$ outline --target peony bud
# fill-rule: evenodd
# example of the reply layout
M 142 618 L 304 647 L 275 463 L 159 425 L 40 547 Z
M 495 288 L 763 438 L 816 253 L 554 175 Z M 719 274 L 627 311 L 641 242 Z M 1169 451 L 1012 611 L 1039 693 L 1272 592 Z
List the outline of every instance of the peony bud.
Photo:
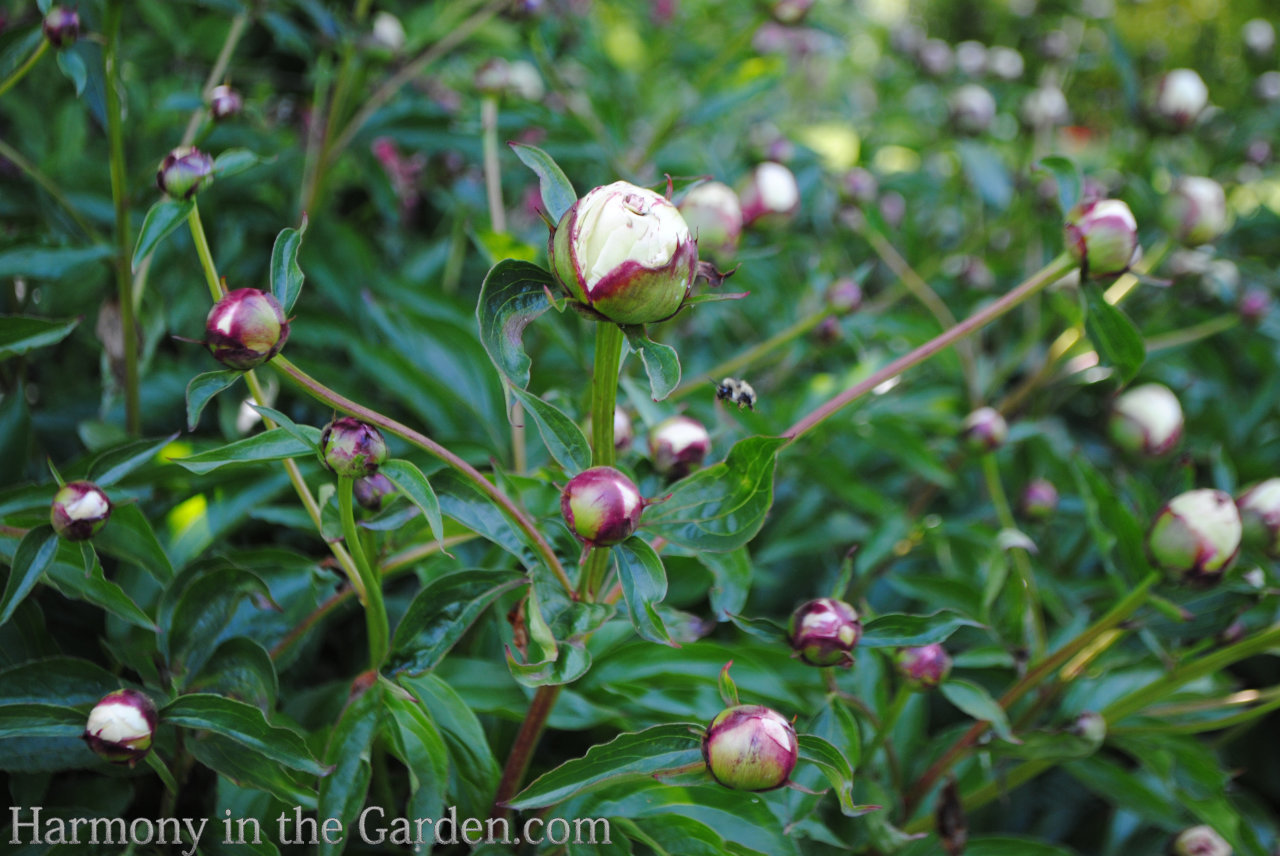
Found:
M 935 643 L 929 645 L 900 649 L 895 656 L 895 666 L 909 688 L 919 691 L 934 689 L 947 679 L 952 667 L 952 660 L 941 644 Z
M 855 608 L 845 602 L 829 598 L 822 598 L 805 602 L 793 612 L 789 625 L 789 638 L 791 646 L 803 661 L 814 666 L 850 666 L 855 661 L 851 653 L 861 637 L 861 624 Z
M 826 300 L 827 304 L 835 314 L 843 316 L 856 312 L 861 305 L 863 297 L 862 289 L 856 281 L 848 277 L 838 279 L 831 283 L 826 292 Z
M 339 476 L 355 479 L 375 473 L 380 465 L 386 461 L 388 452 L 383 436 L 376 427 L 352 417 L 338 417 L 325 426 L 320 437 L 320 450 L 326 467 Z
M 839 319 L 833 316 L 829 316 L 822 319 L 814 330 L 814 336 L 821 343 L 825 345 L 832 345 L 842 340 L 844 336 L 844 331 Z
M 1086 711 L 1079 714 L 1069 731 L 1094 746 L 1100 746 L 1106 739 L 1108 728 L 1106 720 L 1101 714 L 1090 711 Z
M 1027 518 L 1033 520 L 1043 520 L 1051 516 L 1057 508 L 1059 497 L 1056 487 L 1046 479 L 1036 479 L 1027 484 L 1023 492 L 1020 505 L 1023 515 Z
M 744 226 L 759 222 L 765 225 L 790 217 L 798 209 L 800 202 L 800 192 L 795 177 L 789 168 L 777 162 L 767 161 L 756 165 L 739 194 L 743 213 Z
M 268 361 L 278 354 L 287 341 L 291 329 L 281 306 L 273 295 L 250 287 L 231 291 L 215 304 L 207 317 L 205 345 L 216 360 L 233 369 L 248 370 Z
M 494 95 L 503 95 L 534 102 L 541 100 L 546 91 L 541 76 L 534 65 L 524 60 L 508 61 L 500 57 L 496 57 L 484 63 L 477 72 L 475 78 L 476 87 L 483 93 Z
M 984 406 L 970 413 L 963 422 L 963 430 L 965 441 L 972 452 L 993 452 L 1004 444 L 1008 436 L 1008 425 L 1003 416 L 993 408 Z
M 95 534 L 107 523 L 113 507 L 107 496 L 98 486 L 88 481 L 74 481 L 66 484 L 59 489 L 53 498 L 50 517 L 52 526 L 58 535 L 69 541 L 85 541 Z
M 1154 108 L 1155 114 L 1176 130 L 1181 130 L 1191 125 L 1208 104 L 1208 89 L 1200 76 L 1194 69 L 1174 69 L 1164 75 L 1158 83 L 1155 95 Z
M 1176 837 L 1173 846 L 1173 853 L 1177 856 L 1232 856 L 1233 849 L 1212 827 L 1205 825 L 1199 825 L 1185 830 Z
M 798 759 L 798 743 L 794 728 L 783 716 L 768 707 L 757 705 L 740 705 L 724 709 L 711 723 L 703 739 L 702 753 L 709 772 L 716 781 L 728 788 L 749 791 L 766 791 L 780 787 L 786 783 Z
M 628 325 L 662 321 L 678 312 L 693 285 L 697 264 L 697 246 L 688 226 L 674 204 L 652 191 L 621 181 L 591 190 L 568 210 L 554 231 L 548 248 L 552 271 L 566 293 L 607 320 Z
M 1181 494 L 1168 502 L 1157 514 L 1147 535 L 1147 549 L 1153 563 L 1171 576 L 1198 583 L 1212 583 L 1217 581 L 1236 557 L 1242 539 L 1242 521 L 1234 501 L 1226 492 L 1210 489 L 1198 489 Z
M 737 248 L 743 223 L 743 214 L 737 195 L 728 185 L 715 181 L 700 184 L 689 190 L 679 204 L 679 210 L 697 241 L 698 249 L 723 262 L 731 257 Z
M 954 54 L 949 44 L 941 39 L 932 38 L 923 42 L 918 48 L 917 57 L 918 63 L 925 72 L 933 76 L 941 76 L 950 72 L 954 66 Z
M 356 479 L 353 485 L 353 493 L 355 501 L 363 508 L 373 512 L 379 511 L 384 503 L 385 498 L 396 493 L 396 488 L 386 476 L 378 472 Z
M 1265 288 L 1259 287 L 1249 288 L 1241 297 L 1237 307 L 1238 313 L 1242 322 L 1248 326 L 1257 326 L 1269 313 L 1272 301 L 1270 294 Z
M 860 206 L 869 204 L 877 198 L 879 191 L 879 185 L 874 173 L 864 168 L 855 167 L 848 170 L 843 177 L 843 189 L 848 198 Z
M 707 429 L 699 422 L 687 416 L 678 415 L 669 418 L 655 426 L 650 432 L 649 447 L 655 469 L 672 478 L 679 478 L 700 467 L 710 450 L 710 439 Z
M 240 113 L 243 107 L 243 100 L 240 94 L 229 85 L 223 84 L 215 87 L 212 91 L 210 99 L 210 111 L 212 118 L 216 121 L 223 121 L 234 117 Z
M 1237 504 L 1242 523 L 1244 542 L 1274 558 L 1280 558 L 1280 478 L 1270 478 L 1251 487 L 1238 497 Z
M 614 415 L 614 446 L 616 451 L 624 451 L 630 448 L 634 439 L 634 430 L 632 421 L 627 411 L 620 407 L 615 406 Z
M 213 180 L 213 159 L 208 155 L 191 146 L 184 146 L 173 149 L 163 160 L 157 172 L 157 184 L 160 190 L 175 199 L 191 199 Z
M 373 16 L 371 35 L 372 42 L 379 47 L 393 54 L 397 54 L 403 49 L 406 42 L 406 32 L 400 19 L 390 12 L 381 11 Z
M 70 47 L 79 39 L 81 24 L 77 11 L 56 5 L 50 9 L 43 20 L 42 25 L 43 34 L 49 43 L 56 48 Z
M 990 49 L 988 53 L 988 69 L 997 78 L 1008 81 L 1018 80 L 1023 74 L 1025 69 L 1025 61 L 1021 53 L 1015 49 L 1004 46 L 997 46 Z
M 156 706 L 146 694 L 130 689 L 123 689 L 108 694 L 99 701 L 90 712 L 83 738 L 94 752 L 111 763 L 134 765 L 145 757 L 150 750 L 157 723 Z
M 1255 18 L 1246 22 L 1242 31 L 1242 40 L 1247 50 L 1252 54 L 1259 57 L 1264 57 L 1268 55 L 1274 50 L 1276 42 L 1276 31 L 1274 25 L 1268 20 L 1261 18 Z
M 1166 198 L 1163 213 L 1166 227 L 1180 243 L 1186 246 L 1197 246 L 1214 241 L 1227 229 L 1227 203 L 1222 186 L 1212 179 L 1201 177 L 1182 177 L 1176 181 L 1171 192 Z
M 772 0 L 769 4 L 769 11 L 773 18 L 783 24 L 792 25 L 800 23 L 807 15 L 814 4 L 816 0 Z
M 601 466 L 584 470 L 569 481 L 561 494 L 561 510 L 567 524 L 576 537 L 589 547 L 606 547 L 623 542 L 635 532 L 646 503 L 635 484 L 623 473 L 611 467 Z
M 1092 202 L 1081 202 L 1068 213 L 1065 229 L 1066 249 L 1080 265 L 1082 278 L 1119 275 L 1128 269 L 1138 246 L 1136 221 L 1129 207 L 1122 200 L 1104 199 Z
M 1062 89 L 1050 84 L 1041 86 L 1028 94 L 1023 100 L 1021 110 L 1023 120 L 1030 128 L 1048 128 L 1066 123 L 1070 117 L 1068 103 Z
M 995 117 L 996 111 L 996 101 L 988 90 L 977 84 L 967 84 L 954 91 L 949 100 L 949 110 L 951 119 L 957 129 L 966 134 L 981 134 L 989 128 Z
M 1112 407 L 1108 425 L 1108 431 L 1114 443 L 1125 452 L 1153 457 L 1159 457 L 1171 451 L 1181 439 L 1183 428 L 1183 413 L 1177 398 L 1167 387 L 1155 382 L 1134 387 L 1117 397 Z
M 956 45 L 954 51 L 954 58 L 957 69 L 966 76 L 975 77 L 982 74 L 986 71 L 988 62 L 988 52 L 986 46 L 975 40 L 965 40 Z

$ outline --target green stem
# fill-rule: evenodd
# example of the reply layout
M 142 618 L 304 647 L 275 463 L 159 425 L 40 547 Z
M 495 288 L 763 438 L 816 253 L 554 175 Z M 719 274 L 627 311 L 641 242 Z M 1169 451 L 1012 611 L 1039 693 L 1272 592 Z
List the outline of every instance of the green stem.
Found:
M 871 745 L 863 755 L 866 762 L 873 762 L 876 754 L 888 739 L 890 733 L 901 716 L 912 694 L 911 690 L 904 682 L 898 688 L 889 708 L 882 720 Z
M 976 312 L 968 318 L 907 354 L 893 361 L 812 411 L 788 429 L 783 435 L 793 441 L 817 426 L 846 406 L 909 369 L 923 362 L 1005 314 L 1076 267 L 1076 263 L 1065 253 L 1052 261 L 1040 271 L 1000 298 Z
M 611 466 L 615 460 L 614 416 L 624 334 L 619 326 L 605 322 L 596 323 L 596 346 L 592 379 L 591 425 L 592 429 L 592 466 Z M 579 595 L 593 601 L 608 569 L 610 548 L 595 548 L 590 551 L 581 571 L 578 589 Z
M 365 587 L 364 605 L 369 642 L 371 667 L 376 671 L 381 667 L 388 653 L 390 641 L 389 623 L 383 600 L 380 577 L 369 565 L 355 525 L 353 507 L 353 491 L 354 479 L 341 475 L 338 479 L 338 491 L 339 512 L 347 548 L 355 560 L 356 567 Z
M 219 278 L 204 228 L 199 213 L 198 204 L 193 201 L 193 206 L 188 218 L 190 229 L 212 299 L 216 303 L 222 299 L 226 293 L 225 289 Z
M 206 110 L 204 102 L 208 100 L 212 90 L 225 73 L 235 48 L 245 31 L 249 22 L 249 13 L 241 12 L 233 18 L 222 47 L 201 90 L 202 104 L 193 111 L 183 135 L 181 145 L 189 147 L 195 139 Z
M 1021 588 L 1020 595 L 1024 605 L 1024 623 L 1032 659 L 1043 657 L 1046 642 L 1044 620 L 1040 607 L 1038 589 L 1027 551 L 1020 547 L 1014 547 L 1010 550 Z M 982 454 L 982 464 L 985 482 L 1001 527 L 1007 530 L 1015 530 L 1017 525 L 1001 480 L 996 456 L 992 453 Z
M 47 51 L 50 45 L 47 39 L 42 36 L 39 44 L 30 57 L 0 84 L 0 97 L 4 94 L 21 80 L 35 65 Z
M 123 9 L 122 0 L 112 0 L 108 3 L 105 19 L 106 43 L 104 51 L 106 114 L 110 152 L 110 176 L 115 215 L 116 256 L 115 267 L 124 356 L 124 376 L 127 433 L 136 436 L 140 431 L 140 399 L 138 369 L 138 347 L 132 293 L 130 262 L 130 244 L 123 125 L 119 90 L 122 85 L 119 74 L 119 39 Z
M 1213 318 L 1189 327 L 1149 338 L 1146 342 L 1146 349 L 1148 354 L 1187 345 L 1232 329 L 1242 323 L 1237 315 L 1232 314 Z

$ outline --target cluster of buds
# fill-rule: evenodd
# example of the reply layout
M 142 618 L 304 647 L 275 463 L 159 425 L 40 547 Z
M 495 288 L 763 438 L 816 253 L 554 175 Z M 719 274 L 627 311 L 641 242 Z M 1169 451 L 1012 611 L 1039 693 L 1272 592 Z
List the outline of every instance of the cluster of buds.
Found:
M 325 466 L 340 477 L 358 479 L 374 474 L 387 459 L 388 451 L 384 438 L 376 427 L 352 417 L 338 417 L 325 426 L 320 436 L 320 451 Z
M 1237 498 L 1237 506 L 1241 518 L 1244 542 L 1274 558 L 1280 558 L 1280 478 L 1269 478 L 1249 488 Z
M 1159 458 L 1171 451 L 1178 443 L 1182 435 L 1184 421 L 1183 412 L 1176 396 L 1166 387 L 1157 383 L 1148 383 L 1133 388 L 1117 397 L 1112 407 L 1108 423 L 1108 431 L 1114 443 L 1124 452 Z
M 963 422 L 963 437 L 968 448 L 975 453 L 992 452 L 1003 446 L 1007 439 L 1009 430 L 1006 420 L 995 408 L 985 406 L 972 411 Z
M 1197 246 L 1214 241 L 1225 232 L 1228 222 L 1228 211 L 1224 190 L 1218 182 L 1205 177 L 1189 176 L 1178 179 L 1166 199 L 1163 214 L 1166 227 L 1177 241 L 1186 246 Z
M 952 659 L 940 643 L 934 643 L 929 645 L 900 649 L 895 656 L 895 665 L 906 686 L 915 691 L 924 691 L 936 688 L 948 678 L 952 667 Z
M 1153 563 L 1173 578 L 1200 585 L 1210 585 L 1218 582 L 1234 560 L 1241 545 L 1243 528 L 1240 513 L 1230 495 L 1215 489 L 1197 489 L 1182 494 L 1169 501 L 1157 514 L 1148 532 L 1146 541 L 1148 553 Z
M 63 48 L 72 46 L 79 38 L 81 27 L 79 15 L 75 10 L 60 6 L 55 6 L 50 9 L 42 21 L 42 31 L 47 41 L 55 48 Z
M 743 224 L 743 211 L 737 195 L 726 183 L 710 181 L 698 185 L 689 190 L 678 204 L 678 208 L 696 239 L 700 251 L 704 251 L 719 263 L 727 262 L 737 249 Z
M 706 428 L 698 421 L 682 414 L 664 420 L 652 429 L 649 436 L 649 450 L 655 469 L 669 478 L 681 478 L 702 465 L 710 450 L 710 437 Z
M 191 199 L 213 180 L 214 160 L 207 154 L 192 146 L 181 146 L 170 151 L 162 161 L 157 171 L 157 187 L 173 199 Z
M 147 694 L 131 689 L 122 689 L 106 695 L 94 706 L 89 715 L 83 737 L 91 749 L 102 758 L 112 763 L 134 765 L 145 757 L 151 747 L 157 723 L 157 709 Z
M 252 288 L 243 288 L 229 292 L 213 306 L 207 317 L 204 344 L 215 359 L 232 369 L 247 370 L 267 362 L 278 354 L 288 340 L 290 328 L 282 307 L 272 294 Z
M 54 496 L 51 507 L 50 520 L 52 527 L 59 536 L 69 541 L 86 541 L 103 528 L 111 515 L 112 505 L 106 494 L 94 483 L 87 481 L 73 481 L 62 486 Z
M 622 543 L 636 531 L 646 503 L 635 483 L 619 470 L 605 465 L 585 470 L 572 478 L 563 489 L 561 496 L 561 509 L 565 521 L 576 538 L 588 547 L 604 547 Z
M 753 792 L 773 790 L 787 783 L 798 759 L 798 741 L 793 725 L 780 714 L 768 707 L 757 705 L 738 705 L 724 710 L 711 721 L 703 739 L 702 752 L 707 769 L 716 781 L 728 788 Z
M 805 602 L 793 612 L 789 625 L 789 638 L 792 649 L 800 659 L 811 665 L 820 667 L 851 666 L 855 660 L 851 654 L 861 637 L 862 627 L 856 610 L 846 602 L 830 598 L 823 598 Z
M 1068 213 L 1064 231 L 1067 251 L 1081 267 L 1081 275 L 1083 279 L 1120 275 L 1128 269 L 1138 248 L 1137 222 L 1127 204 L 1117 199 L 1101 199 L 1079 203 Z

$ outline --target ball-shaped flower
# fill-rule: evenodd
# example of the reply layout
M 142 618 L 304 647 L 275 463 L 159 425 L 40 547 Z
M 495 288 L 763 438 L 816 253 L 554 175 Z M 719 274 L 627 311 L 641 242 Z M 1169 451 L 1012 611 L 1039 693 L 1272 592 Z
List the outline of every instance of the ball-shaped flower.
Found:
M 943 683 L 949 675 L 952 667 L 952 659 L 940 643 L 900 649 L 895 656 L 895 665 L 898 672 L 908 687 L 917 691 L 933 689 Z
M 1117 397 L 1112 407 L 1108 423 L 1108 432 L 1114 443 L 1125 452 L 1153 457 L 1165 455 L 1175 447 L 1182 436 L 1184 421 L 1183 413 L 1177 397 L 1167 387 L 1157 383 L 1149 383 L 1134 387 Z
M 214 161 L 209 155 L 191 146 L 184 146 L 173 149 L 162 161 L 157 171 L 157 185 L 162 192 L 175 199 L 191 199 L 213 180 Z
M 709 452 L 711 443 L 708 431 L 700 422 L 687 416 L 677 415 L 658 423 L 651 431 L 649 437 L 649 450 L 655 469 L 671 478 L 680 478 L 701 466 Z
M 1082 278 L 1113 276 L 1121 274 L 1129 268 L 1138 246 L 1137 222 L 1127 204 L 1116 198 L 1079 203 L 1068 213 L 1064 231 L 1067 252 L 1080 264 Z
M 689 190 L 677 205 L 692 233 L 696 238 L 699 249 L 721 262 L 729 260 L 737 249 L 743 224 L 743 212 L 737 195 L 732 188 L 722 182 L 710 181 L 698 185 Z
M 388 452 L 385 441 L 380 431 L 374 426 L 352 417 L 338 417 L 323 428 L 320 440 L 320 449 L 325 466 L 339 476 L 356 479 L 373 474 L 387 460 Z
M 1228 220 L 1228 212 L 1225 192 L 1219 183 L 1209 178 L 1194 176 L 1186 176 L 1178 179 L 1165 200 L 1163 218 L 1165 226 L 1177 241 L 1186 246 L 1197 246 L 1214 241 L 1226 231 Z
M 1153 563 L 1172 577 L 1196 584 L 1211 584 L 1219 581 L 1237 555 L 1242 539 L 1242 521 L 1236 505 L 1228 493 L 1212 489 L 1198 489 L 1183 493 L 1169 501 L 1157 514 L 1147 535 L 1147 550 Z

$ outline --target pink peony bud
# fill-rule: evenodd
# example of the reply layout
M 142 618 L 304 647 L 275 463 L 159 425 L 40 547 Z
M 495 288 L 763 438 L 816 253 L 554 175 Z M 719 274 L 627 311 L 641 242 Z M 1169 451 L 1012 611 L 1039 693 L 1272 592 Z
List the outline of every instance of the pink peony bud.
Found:
M 997 450 L 1006 442 L 1008 435 L 1008 425 L 1003 416 L 992 407 L 981 407 L 969 414 L 964 421 L 963 426 L 964 439 L 969 448 L 975 452 L 989 452 Z
M 222 121 L 236 117 L 243 109 L 243 100 L 239 92 L 228 85 L 223 84 L 215 87 L 212 91 L 210 99 L 210 111 L 212 118 L 216 121 Z
M 273 295 L 251 288 L 232 290 L 214 305 L 206 319 L 205 346 L 216 359 L 232 369 L 247 370 L 267 362 L 278 354 L 288 340 L 290 326 L 279 303 Z
M 723 710 L 711 723 L 703 740 L 702 751 L 708 771 L 721 785 L 735 790 L 766 791 L 780 787 L 786 783 L 798 759 L 798 741 L 793 726 L 781 715 L 768 707 L 757 705 L 740 705 Z
M 325 466 L 339 476 L 356 479 L 373 474 L 387 460 L 388 452 L 382 433 L 374 426 L 352 417 L 338 417 L 325 426 L 320 437 L 320 449 Z
M 852 606 L 842 601 L 829 598 L 821 598 L 804 603 L 793 612 L 789 625 L 790 645 L 805 663 L 819 667 L 838 666 L 851 666 L 854 660 L 852 652 L 861 637 L 861 624 L 857 613 Z
M 895 666 L 909 688 L 917 691 L 934 689 L 946 680 L 952 668 L 952 660 L 941 644 L 935 643 L 929 645 L 900 649 L 895 658 Z
M 1160 384 L 1150 383 L 1134 387 L 1117 397 L 1112 407 L 1108 425 L 1109 434 L 1118 447 L 1128 453 L 1156 457 L 1166 454 L 1176 446 L 1182 435 L 1184 419 L 1177 397 L 1166 387 Z
M 698 421 L 684 415 L 677 415 L 664 420 L 651 430 L 649 440 L 650 453 L 655 469 L 671 478 L 680 478 L 701 466 L 710 450 L 710 438 L 706 428 Z
M 69 541 L 84 541 L 96 534 L 107 523 L 113 507 L 107 496 L 98 486 L 88 481 L 72 481 L 60 488 L 54 496 L 50 512 L 51 525 L 59 536 Z
M 1242 540 L 1242 520 L 1234 501 L 1226 492 L 1210 489 L 1200 489 L 1186 492 L 1169 501 L 1157 514 L 1147 535 L 1147 549 L 1153 563 L 1171 576 L 1189 582 L 1204 584 L 1217 582 L 1236 557 Z
M 1068 214 L 1065 229 L 1066 250 L 1080 264 L 1082 278 L 1111 276 L 1121 274 L 1129 268 L 1138 246 L 1136 220 L 1126 203 L 1115 199 L 1104 199 L 1096 201 L 1079 203 Z
M 71 47 L 79 38 L 81 26 L 80 18 L 75 10 L 59 6 L 53 6 L 44 18 L 42 24 L 43 33 L 48 42 L 55 48 Z
M 191 146 L 174 148 L 163 160 L 157 171 L 157 185 L 162 192 L 175 199 L 191 199 L 213 180 L 213 159 L 208 155 Z
M 689 228 L 697 240 L 699 250 L 720 261 L 726 261 L 732 257 L 737 248 L 743 224 L 743 213 L 736 193 L 728 185 L 715 181 L 700 184 L 689 190 L 678 206 Z
M 564 519 L 575 536 L 586 545 L 592 547 L 609 546 L 623 542 L 635 532 L 646 504 L 637 487 L 625 474 L 611 467 L 601 466 L 584 470 L 569 481 L 561 494 L 561 508 Z
M 101 757 L 112 763 L 134 765 L 145 757 L 150 750 L 157 723 L 157 710 L 150 698 L 141 692 L 130 689 L 123 689 L 111 693 L 101 699 L 90 712 L 83 738 L 92 750 Z

